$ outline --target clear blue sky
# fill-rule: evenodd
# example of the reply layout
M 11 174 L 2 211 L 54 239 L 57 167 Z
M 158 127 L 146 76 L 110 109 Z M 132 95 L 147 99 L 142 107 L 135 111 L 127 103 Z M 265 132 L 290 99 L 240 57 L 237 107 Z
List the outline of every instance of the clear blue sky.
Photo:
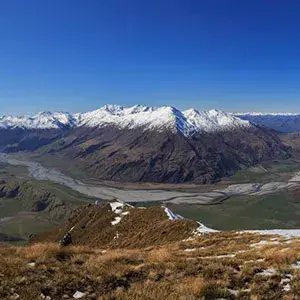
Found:
M 219 108 L 229 111 L 300 111 L 300 1 L 280 0 L 109 0 L 0 0 L 0 114 L 31 114 L 43 110 L 86 111 L 97 108 L 107 103 L 126 105 L 142 104 L 153 105 L 173 105 L 180 108 L 195 107 L 199 109 Z

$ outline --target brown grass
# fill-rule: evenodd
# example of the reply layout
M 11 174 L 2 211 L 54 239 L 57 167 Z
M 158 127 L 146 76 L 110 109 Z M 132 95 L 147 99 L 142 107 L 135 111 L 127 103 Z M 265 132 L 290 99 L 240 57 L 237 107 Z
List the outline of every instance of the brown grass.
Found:
M 72 237 L 73 245 L 87 245 L 91 247 L 120 248 L 138 248 L 159 245 L 163 245 L 185 239 L 191 236 L 193 231 L 199 226 L 195 221 L 186 219 L 170 221 L 167 216 L 163 208 L 158 206 L 145 209 L 129 208 L 125 209 L 130 213 L 122 218 L 121 222 L 114 226 L 110 223 L 115 219 L 116 214 L 112 212 L 109 204 L 102 204 L 98 206 L 92 204 L 78 208 L 66 224 L 40 234 L 32 239 L 32 243 L 44 243 L 49 242 L 56 243 L 63 238 L 63 236 L 73 228 L 71 233 Z
M 260 247 L 250 247 L 261 240 L 270 240 L 271 236 L 262 236 L 250 234 L 238 234 L 232 233 L 215 233 L 192 240 L 179 242 L 139 249 L 104 249 L 81 246 L 73 246 L 62 248 L 53 243 L 37 244 L 22 248 L 4 246 L 0 248 L 0 299 L 11 299 L 16 292 L 22 300 L 40 299 L 41 293 L 54 299 L 61 299 L 65 295 L 71 297 L 77 290 L 87 293 L 86 299 L 101 299 L 105 300 L 120 299 L 130 300 L 145 299 L 168 299 L 172 300 L 213 299 L 221 298 L 228 299 L 299 299 L 300 289 L 300 270 L 293 268 L 293 264 L 300 259 L 300 243 L 296 241 L 291 243 L 285 243 L 282 239 L 279 244 L 270 244 Z M 291 291 L 283 291 L 283 286 L 279 284 L 288 274 L 293 276 L 290 282 Z M 271 268 L 277 269 L 272 276 L 261 276 L 261 272 Z M 221 256 L 235 253 L 236 257 Z M 264 261 L 256 261 L 262 257 Z

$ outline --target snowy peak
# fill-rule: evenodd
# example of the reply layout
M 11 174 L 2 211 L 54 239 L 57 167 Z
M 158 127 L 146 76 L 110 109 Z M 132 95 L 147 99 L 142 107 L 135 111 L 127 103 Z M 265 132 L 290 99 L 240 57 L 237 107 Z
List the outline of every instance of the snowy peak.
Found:
M 42 112 L 32 117 L 22 116 L 6 116 L 0 117 L 0 128 L 5 129 L 11 128 L 34 129 L 60 129 L 72 127 L 76 124 L 76 119 L 71 115 L 67 113 L 59 112 L 52 113 L 50 112 Z
M 189 109 L 183 112 L 183 113 L 187 120 L 194 128 L 195 132 L 210 132 L 226 130 L 245 127 L 250 127 L 251 125 L 249 121 L 243 120 L 224 112 L 215 109 L 207 111 L 198 111 L 194 109 Z
M 91 112 L 86 113 L 81 116 L 78 126 L 96 127 L 115 126 L 122 128 L 126 128 L 131 129 L 143 127 L 146 129 L 172 129 L 176 130 L 177 125 L 180 126 L 180 118 L 183 118 L 182 113 L 175 108 L 167 106 L 155 108 L 156 107 L 138 106 L 140 105 L 127 108 L 118 107 L 117 109 L 107 109 L 107 106 L 103 107 L 98 110 Z
M 79 126 L 95 127 L 116 126 L 120 128 L 126 128 L 130 129 L 139 128 L 162 131 L 168 129 L 175 133 L 177 132 L 186 136 L 191 136 L 196 133 L 206 133 L 245 127 L 249 127 L 251 126 L 250 122 L 243 120 L 232 115 L 218 110 L 202 111 L 191 109 L 181 111 L 172 106 L 152 107 L 137 105 L 132 107 L 126 108 L 118 106 L 113 106 L 109 105 L 103 107 L 98 110 L 81 115 Z
M 125 108 L 121 106 L 109 104 L 104 106 L 97 110 L 81 114 L 81 113 L 72 115 L 67 113 L 59 112 L 52 113 L 50 112 L 43 112 L 31 117 L 15 117 L 5 116 L 0 118 L 0 128 L 46 129 L 57 129 L 77 127 L 96 127 L 115 126 L 119 128 L 126 128 L 130 129 L 141 128 L 145 130 L 155 130 L 160 131 L 169 130 L 174 133 L 179 133 L 185 136 L 191 136 L 197 133 L 208 133 L 212 132 L 252 126 L 249 121 L 241 119 L 233 115 L 218 110 L 202 111 L 191 109 L 181 111 L 171 106 L 153 107 L 138 105 Z

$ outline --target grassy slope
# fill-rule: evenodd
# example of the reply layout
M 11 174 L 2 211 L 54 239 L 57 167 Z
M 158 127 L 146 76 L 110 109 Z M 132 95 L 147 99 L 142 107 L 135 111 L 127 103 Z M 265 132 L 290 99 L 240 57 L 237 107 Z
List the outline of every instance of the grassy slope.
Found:
M 44 182 L 33 180 L 20 180 L 15 178 L 8 180 L 9 184 L 13 184 L 20 185 L 20 192 L 16 197 L 10 198 L 0 198 L 0 219 L 4 218 L 0 223 L 0 232 L 12 236 L 16 236 L 27 239 L 29 235 L 41 232 L 50 229 L 64 221 L 69 217 L 75 208 L 85 203 L 94 201 L 94 200 L 84 196 L 64 186 L 48 182 Z M 49 192 L 55 203 L 47 209 L 36 212 L 32 210 L 35 202 L 43 198 Z
M 49 296 L 53 299 L 62 299 L 71 298 L 77 290 L 86 294 L 85 299 L 111 300 L 116 299 L 130 300 L 151 299 L 182 300 L 187 299 L 260 299 L 283 299 L 287 300 L 298 299 L 300 292 L 300 273 L 298 269 L 292 266 L 300 260 L 300 245 L 299 240 L 286 241 L 281 238 L 248 234 L 224 233 L 214 233 L 207 236 L 203 236 L 189 241 L 181 241 L 160 246 L 152 246 L 147 248 L 111 250 L 107 251 L 102 248 L 91 248 L 84 246 L 75 246 L 63 248 L 59 248 L 57 244 L 36 244 L 29 247 L 0 247 L 0 298 L 4 300 L 17 298 L 25 300 L 40 299 L 41 295 Z M 268 241 L 267 245 L 250 246 L 261 241 Z M 272 270 L 271 275 L 262 275 L 263 270 Z M 289 289 L 285 289 L 288 284 Z
M 121 247 L 134 248 L 163 244 L 189 238 L 199 226 L 195 221 L 187 219 L 174 220 L 170 221 L 163 208 L 158 206 L 145 209 L 134 208 L 126 205 L 122 210 L 125 215 L 113 213 L 110 205 L 104 203 L 100 205 L 88 205 L 78 208 L 65 224 L 36 236 L 32 241 L 35 242 L 59 242 L 67 232 L 71 232 L 72 240 L 72 244 L 77 245 L 87 245 L 95 247 L 106 247 L 117 248 Z M 114 225 L 111 223 L 117 217 L 121 217 L 120 222 Z

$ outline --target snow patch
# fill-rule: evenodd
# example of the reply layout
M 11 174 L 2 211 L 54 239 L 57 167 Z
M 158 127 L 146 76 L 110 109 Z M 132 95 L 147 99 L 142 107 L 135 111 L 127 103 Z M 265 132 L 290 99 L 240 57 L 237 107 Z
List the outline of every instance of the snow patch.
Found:
M 118 202 L 110 202 L 111 209 L 114 213 L 118 214 L 122 213 L 122 210 L 124 206 L 124 203 Z
M 289 292 L 291 288 L 290 284 L 289 283 L 287 284 L 285 286 L 284 285 L 282 290 L 286 292 Z
M 122 216 L 129 215 L 131 213 L 128 211 L 124 212 L 121 213 Z
M 128 211 L 124 211 L 123 213 L 123 208 L 128 205 L 127 204 L 119 202 L 110 202 L 111 209 L 114 213 L 118 215 L 118 216 L 114 217 L 116 218 L 110 223 L 114 226 L 121 222 L 122 217 L 130 214 L 130 212 Z
M 35 262 L 31 262 L 26 265 L 30 267 L 35 267 L 36 265 L 36 263 Z
M 118 239 L 119 237 L 119 233 L 117 231 L 115 237 L 114 235 L 114 240 Z
M 239 292 L 238 290 L 228 289 L 227 289 L 229 293 L 235 296 L 236 296 L 240 293 Z
M 257 243 L 251 244 L 250 247 L 256 247 L 254 248 L 258 247 L 261 247 L 265 245 L 269 245 L 280 244 L 280 242 L 276 241 L 269 241 L 263 240 Z
M 266 269 L 256 274 L 256 275 L 263 276 L 272 276 L 276 274 L 277 272 L 275 268 L 269 268 L 267 269 Z
M 119 224 L 122 218 L 118 216 L 116 217 L 115 218 L 111 223 L 114 227 L 116 224 L 117 226 L 118 222 Z
M 270 230 L 246 230 L 239 232 L 242 233 L 255 233 L 265 235 L 279 235 L 287 238 L 296 237 L 300 237 L 300 229 L 272 229 Z
M 206 256 L 201 258 L 208 259 L 213 259 L 218 258 L 216 259 L 229 258 L 233 258 L 237 255 L 234 253 L 230 254 L 219 255 L 211 256 Z
M 79 291 L 76 291 L 73 296 L 73 298 L 78 299 L 84 298 L 86 295 L 87 294 Z
M 169 208 L 165 207 L 163 207 L 166 214 L 170 220 L 173 220 L 180 219 L 180 217 L 173 213 Z
M 198 236 L 199 235 L 211 233 L 216 232 L 220 232 L 217 230 L 215 230 L 205 226 L 205 225 L 199 222 L 196 222 L 200 225 L 199 226 L 193 233 L 194 236 Z
M 298 261 L 294 264 L 292 264 L 292 268 L 295 269 L 300 269 L 300 261 Z

